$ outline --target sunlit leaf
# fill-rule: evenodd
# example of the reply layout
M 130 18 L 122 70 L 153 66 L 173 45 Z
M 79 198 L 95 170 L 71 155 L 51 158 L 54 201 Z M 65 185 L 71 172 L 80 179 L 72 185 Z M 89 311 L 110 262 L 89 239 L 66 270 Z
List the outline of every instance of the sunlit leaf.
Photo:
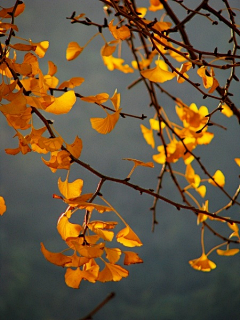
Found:
M 45 109 L 45 111 L 50 113 L 57 114 L 64 114 L 69 112 L 75 103 L 76 101 L 76 97 L 74 91 L 71 90 L 62 94 L 60 97 L 55 98 L 53 103 Z
M 91 96 L 81 97 L 81 100 L 91 103 L 96 103 L 101 104 L 107 101 L 109 97 L 110 96 L 106 93 L 101 93 L 94 96 Z
M 107 117 L 105 118 L 90 118 L 91 124 L 93 129 L 95 129 L 98 133 L 105 134 L 110 133 L 114 128 L 119 119 L 119 116 L 122 109 L 120 109 L 118 110 L 112 114 L 108 114 L 107 112 Z
M 111 55 L 109 56 L 102 56 L 104 64 L 107 66 L 108 70 L 112 71 L 116 69 L 123 72 L 124 73 L 132 73 L 135 71 L 127 64 L 122 64 L 125 62 L 124 59 L 118 58 L 116 58 Z
M 127 26 L 123 26 L 119 27 L 113 25 L 113 23 L 114 19 L 110 21 L 109 26 L 108 26 L 110 31 L 114 37 L 115 39 L 120 40 L 124 40 L 130 37 L 131 34 L 129 28 Z
M 61 84 L 58 88 L 58 89 L 71 88 L 71 89 L 77 87 L 75 86 L 80 86 L 85 80 L 84 78 L 80 77 L 72 77 L 74 78 L 69 79 L 71 80 L 65 81 L 62 83 Z
M 79 158 L 81 154 L 82 148 L 82 141 L 77 135 L 73 143 L 71 144 L 66 144 L 66 147 L 69 152 L 76 158 Z
M 12 13 L 15 6 L 11 6 L 13 7 L 6 8 L 2 8 L 0 11 L 0 17 L 3 18 L 12 18 L 12 15 L 9 13 Z M 25 4 L 23 3 L 19 3 L 16 8 L 16 9 L 14 13 L 14 17 L 16 17 L 21 14 L 24 10 L 25 8 Z
M 201 257 L 197 259 L 191 260 L 190 259 L 189 264 L 195 269 L 201 271 L 207 272 L 211 271 L 211 270 L 216 268 L 216 264 L 212 261 L 208 259 L 206 254 L 203 253 Z
M 217 186 L 217 184 L 221 186 L 219 187 L 224 187 L 225 183 L 225 177 L 221 171 L 219 170 L 217 170 L 213 176 L 213 179 L 215 180 L 209 179 L 208 178 L 208 182 L 213 185 L 216 186 Z
M 0 215 L 3 215 L 6 210 L 6 206 L 4 198 L 1 196 L 0 197 Z
M 139 257 L 137 253 L 129 251 L 123 251 L 123 252 L 125 255 L 124 261 L 124 265 L 129 265 L 139 263 L 143 263 L 143 260 Z
M 34 51 L 38 56 L 38 57 L 42 58 L 44 57 L 47 50 L 49 46 L 49 41 L 43 41 L 36 43 L 32 43 L 30 40 L 31 45 L 35 47 Z
M 77 42 L 70 42 L 68 45 L 66 52 L 66 59 L 69 61 L 76 59 L 80 54 L 83 50 L 83 47 L 80 47 Z
M 140 127 L 144 138 L 149 145 L 153 148 L 155 148 L 155 142 L 153 134 L 153 130 L 152 129 L 148 129 L 148 128 L 141 124 L 140 123 Z
M 240 166 L 240 158 L 236 158 L 234 159 L 238 166 Z
M 223 104 L 222 106 L 223 110 L 222 108 L 221 113 L 228 117 L 231 117 L 233 114 L 233 112 L 227 104 Z
M 236 255 L 239 251 L 239 249 L 232 249 L 222 250 L 218 249 L 216 250 L 218 254 L 218 255 L 225 256 L 231 256 Z
M 146 78 L 151 81 L 161 83 L 171 80 L 175 77 L 175 74 L 171 72 L 168 71 L 168 68 L 165 62 L 163 61 L 158 61 L 156 62 L 157 66 L 154 68 L 143 70 L 141 72 L 142 76 Z
M 72 243 L 75 247 L 77 251 L 81 256 L 89 258 L 95 258 L 100 257 L 103 253 L 105 245 L 104 243 L 100 243 L 95 245 L 90 246 L 88 245 L 82 245 L 77 242 L 78 241 L 72 241 Z
M 127 270 L 118 265 L 113 264 L 105 262 L 105 268 L 101 271 L 99 273 L 97 280 L 101 282 L 114 281 L 120 281 L 123 277 L 127 277 L 129 273 Z
M 70 237 L 77 237 L 79 236 L 82 229 L 81 225 L 70 223 L 66 213 L 64 213 L 59 217 L 57 225 L 57 229 L 63 240 L 65 240 Z
M 108 259 L 110 263 L 115 264 L 120 258 L 122 252 L 121 251 L 119 248 L 109 248 L 105 247 L 106 257 Z
M 116 236 L 117 241 L 125 246 L 129 247 L 142 246 L 142 242 L 141 241 L 131 228 L 127 225 L 125 228 L 118 232 L 118 233 Z
M 72 258 L 61 253 L 55 253 L 48 251 L 44 246 L 42 242 L 41 244 L 41 250 L 43 254 L 46 259 L 47 260 L 52 263 L 58 266 L 60 266 L 64 267 L 66 264 L 71 262 Z
M 63 182 L 60 177 L 58 180 L 58 186 L 59 190 L 63 196 L 67 199 L 69 199 L 79 197 L 82 191 L 83 185 L 83 180 L 81 179 L 76 179 L 76 180 L 72 182 L 68 182 L 68 176 L 64 182 Z
M 110 99 L 113 105 L 115 110 L 117 111 L 119 109 L 120 105 L 120 93 L 117 93 L 117 89 L 116 89 L 113 95 Z

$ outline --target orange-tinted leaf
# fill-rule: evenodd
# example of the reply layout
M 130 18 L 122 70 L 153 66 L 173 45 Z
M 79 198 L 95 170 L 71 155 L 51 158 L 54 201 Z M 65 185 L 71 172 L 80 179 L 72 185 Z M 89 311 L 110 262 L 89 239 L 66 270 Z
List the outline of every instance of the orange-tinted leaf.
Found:
M 80 225 L 71 223 L 69 221 L 66 213 L 64 213 L 59 217 L 57 225 L 57 229 L 63 240 L 65 240 L 70 237 L 78 237 L 82 229 L 82 228 Z
M 95 129 L 98 133 L 105 134 L 110 133 L 114 128 L 119 119 L 119 116 L 122 109 L 120 109 L 118 110 L 112 114 L 111 115 L 107 113 L 107 117 L 105 118 L 90 118 L 91 124 L 93 129 Z
M 118 223 L 119 222 L 111 221 L 102 221 L 96 220 L 98 221 L 92 221 L 88 223 L 88 227 L 90 225 L 94 228 L 105 229 L 109 230 L 110 229 L 114 229 Z
M 132 73 L 135 71 L 127 64 L 123 65 L 124 61 L 124 59 L 118 58 L 116 58 L 111 55 L 109 56 L 102 56 L 104 64 L 107 66 L 108 70 L 112 71 L 116 69 L 123 72 L 124 73 Z
M 96 103 L 101 104 L 107 101 L 109 97 L 110 96 L 106 93 L 101 93 L 99 94 L 98 94 L 94 96 L 90 96 L 82 97 L 81 100 L 91 103 Z
M 82 279 L 81 271 L 79 267 L 75 269 L 76 270 L 69 268 L 67 269 L 65 275 L 65 282 L 69 287 L 77 289 L 78 288 L 79 288 L 80 283 Z
M 57 71 L 57 67 L 52 61 L 48 61 L 48 70 L 47 74 L 51 76 L 53 76 Z
M 129 251 L 123 251 L 123 252 L 125 255 L 124 261 L 124 265 L 129 265 L 139 263 L 143 263 L 143 260 L 139 257 L 137 253 Z
M 69 61 L 76 59 L 80 54 L 83 50 L 83 47 L 80 47 L 77 42 L 70 42 L 68 45 L 66 52 L 66 59 Z
M 84 78 L 80 77 L 74 77 L 67 81 L 64 81 L 58 88 L 58 89 L 71 88 L 71 89 L 77 87 L 75 86 L 80 86 L 85 80 Z
M 63 196 L 67 199 L 69 199 L 79 197 L 82 191 L 83 185 L 83 181 L 82 179 L 78 179 L 70 183 L 69 181 L 68 183 L 68 175 L 66 179 L 64 182 L 63 182 L 60 177 L 58 180 L 58 186 L 59 190 Z
M 76 101 L 76 97 L 74 91 L 71 90 L 71 91 L 66 92 L 59 97 L 55 98 L 53 103 L 44 110 L 47 112 L 49 112 L 55 114 L 64 114 L 69 112 L 75 103 Z
M 32 51 L 32 50 L 34 51 L 36 47 L 37 46 L 27 44 L 17 43 L 13 45 L 8 45 L 12 48 L 19 51 Z
M 120 93 L 117 93 L 117 89 L 116 89 L 113 95 L 110 99 L 113 105 L 115 110 L 117 111 L 119 109 L 120 105 Z
M 125 228 L 120 231 L 119 232 L 116 236 L 117 241 L 125 246 L 129 247 L 142 246 L 142 242 L 141 241 L 131 228 L 127 225 Z
M 129 28 L 126 26 L 122 26 L 118 28 L 115 26 L 113 24 L 114 19 L 110 21 L 109 25 L 109 29 L 112 34 L 113 35 L 115 39 L 120 40 L 124 40 L 130 37 L 131 34 Z
M 237 165 L 240 166 L 240 158 L 236 158 L 234 159 Z
M 155 68 L 143 70 L 141 72 L 142 76 L 146 78 L 151 81 L 161 83 L 171 80 L 175 77 L 175 74 L 171 72 L 168 71 L 168 68 L 165 62 L 163 61 L 158 61 L 156 62 L 157 66 Z
M 66 264 L 71 262 L 72 258 L 61 253 L 53 253 L 49 251 L 44 247 L 43 243 L 41 243 L 41 250 L 43 254 L 46 259 L 47 260 L 52 263 L 58 266 L 60 266 L 64 267 Z
M 76 158 L 79 158 L 81 154 L 82 148 L 82 141 L 77 135 L 73 143 L 71 144 L 66 144 L 66 147 L 69 152 Z
M 189 263 L 194 269 L 199 270 L 204 272 L 208 272 L 216 268 L 216 264 L 212 261 L 207 258 L 206 254 L 203 253 L 200 258 L 189 261 Z
M 118 265 L 113 264 L 105 262 L 105 268 L 100 272 L 99 273 L 97 280 L 101 282 L 114 281 L 120 281 L 123 277 L 127 277 L 129 273 L 127 270 Z
M 6 206 L 4 198 L 1 196 L 0 197 L 0 215 L 3 215 L 6 210 Z
M 100 257 L 103 253 L 105 245 L 104 243 L 100 243 L 95 245 L 90 246 L 88 245 L 82 245 L 80 244 L 76 241 L 72 241 L 72 243 L 75 247 L 79 254 L 84 257 L 91 258 L 95 258 Z
M 0 17 L 3 18 L 12 18 L 12 15 L 8 14 L 13 12 L 14 6 L 12 7 L 6 8 L 2 8 L 0 11 Z M 14 13 L 14 17 L 16 17 L 21 14 L 24 10 L 25 8 L 25 4 L 23 3 L 19 3 Z
M 102 47 L 101 51 L 101 55 L 104 56 L 111 56 L 114 52 L 116 48 L 116 46 L 112 46 L 107 43 L 104 43 L 106 44 Z
M 106 257 L 109 261 L 110 263 L 115 264 L 120 258 L 122 252 L 121 251 L 119 248 L 109 248 L 105 247 Z
M 236 255 L 239 251 L 239 249 L 232 249 L 222 250 L 218 249 L 216 250 L 218 254 L 218 255 L 225 256 L 231 256 Z

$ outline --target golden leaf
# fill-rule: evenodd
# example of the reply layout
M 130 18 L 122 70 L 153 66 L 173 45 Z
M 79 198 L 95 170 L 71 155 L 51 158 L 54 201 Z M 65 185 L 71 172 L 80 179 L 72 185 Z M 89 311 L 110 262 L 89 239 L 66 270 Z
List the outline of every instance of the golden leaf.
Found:
M 127 270 L 118 265 L 113 264 L 105 262 L 105 268 L 101 271 L 99 273 L 97 280 L 101 282 L 114 281 L 120 281 L 123 277 L 127 277 L 129 273 Z
M 124 265 L 129 265 L 139 263 L 143 263 L 143 260 L 139 257 L 137 253 L 129 251 L 123 251 L 123 252 L 125 255 L 124 261 Z
M 0 215 L 3 215 L 6 210 L 6 206 L 4 198 L 1 196 L 0 197 Z
M 125 246 L 129 247 L 142 246 L 142 242 L 141 241 L 131 228 L 130 228 L 128 224 L 124 229 L 120 230 L 116 236 L 117 241 Z
M 73 106 L 75 104 L 76 100 L 75 92 L 71 90 L 71 91 L 66 92 L 59 97 L 55 98 L 54 97 L 54 102 L 48 106 L 45 110 L 47 112 L 55 114 L 64 114 L 69 112 Z
M 163 61 L 158 61 L 156 62 L 157 66 L 154 68 L 143 70 L 141 72 L 142 76 L 153 82 L 163 83 L 164 82 L 171 80 L 175 77 L 175 74 L 171 72 L 168 71 L 168 68 L 165 62 Z
M 119 119 L 119 116 L 122 109 L 120 109 L 118 110 L 112 114 L 111 115 L 107 113 L 107 117 L 105 118 L 90 118 L 91 124 L 93 129 L 95 129 L 98 133 L 105 134 L 110 133 L 114 128 Z
M 110 263 L 115 264 L 120 258 L 122 252 L 121 251 L 119 248 L 109 248 L 105 247 L 106 257 L 108 259 Z
M 83 50 L 83 47 L 80 47 L 77 42 L 70 42 L 68 45 L 66 52 L 66 59 L 69 61 L 76 59 L 80 54 Z
M 110 96 L 106 93 L 101 93 L 94 96 L 91 96 L 81 97 L 81 100 L 91 103 L 96 103 L 101 104 L 107 101 L 109 97 Z
M 43 243 L 41 243 L 41 251 L 46 259 L 47 260 L 52 263 L 58 266 L 60 266 L 64 267 L 66 264 L 71 262 L 72 261 L 71 257 L 65 255 L 61 253 L 53 253 L 49 251 L 44 247 Z
M 221 171 L 219 170 L 217 170 L 213 176 L 213 179 L 215 180 L 209 179 L 208 178 L 208 182 L 213 185 L 216 186 L 217 186 L 217 184 L 221 186 L 219 187 L 224 187 L 225 183 L 225 177 Z

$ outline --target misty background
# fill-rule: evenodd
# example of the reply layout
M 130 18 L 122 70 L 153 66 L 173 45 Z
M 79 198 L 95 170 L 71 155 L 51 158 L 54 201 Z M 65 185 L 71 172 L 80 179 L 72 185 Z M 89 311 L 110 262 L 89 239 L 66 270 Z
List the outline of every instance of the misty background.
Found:
M 1 115 L 0 138 L 0 195 L 6 199 L 7 211 L 0 219 L 0 255 L 1 277 L 0 306 L 1 319 L 12 320 L 76 320 L 87 314 L 111 292 L 117 295 L 95 315 L 93 319 L 156 319 L 165 320 L 216 319 L 221 320 L 239 318 L 240 295 L 239 256 L 224 258 L 214 253 L 209 257 L 217 264 L 217 268 L 209 273 L 198 272 L 190 267 L 188 261 L 201 256 L 200 229 L 196 222 L 196 216 L 190 212 L 179 211 L 163 202 L 158 202 L 157 219 L 159 223 L 152 234 L 152 214 L 149 209 L 153 203 L 153 199 L 128 188 L 112 183 L 105 183 L 102 194 L 119 212 L 141 239 L 144 245 L 136 250 L 145 263 L 126 267 L 131 272 L 127 278 L 115 283 L 90 283 L 82 280 L 79 290 L 67 287 L 64 280 L 65 270 L 47 262 L 40 251 L 40 241 L 51 251 L 55 253 L 66 248 L 56 229 L 57 219 L 66 208 L 63 202 L 52 198 L 53 193 L 59 194 L 57 183 L 59 175 L 64 181 L 67 173 L 60 169 L 54 174 L 41 162 L 41 155 L 32 153 L 11 156 L 5 154 L 4 149 L 17 147 L 17 139 L 10 139 L 16 134 Z M 83 140 L 82 160 L 104 174 L 125 179 L 133 165 L 121 158 L 133 158 L 145 161 L 152 161 L 152 155 L 158 152 L 148 146 L 142 136 L 139 123 L 149 127 L 148 119 L 154 115 L 149 105 L 149 98 L 142 83 L 128 91 L 127 86 L 139 77 L 137 73 L 129 74 L 107 70 L 100 56 L 100 51 L 103 41 L 100 36 L 93 40 L 76 60 L 68 62 L 65 57 L 67 44 L 75 40 L 81 47 L 97 32 L 96 28 L 71 23 L 66 17 L 70 17 L 73 11 L 84 14 L 93 21 L 103 23 L 102 5 L 99 1 L 89 0 L 27 1 L 24 13 L 16 18 L 19 36 L 36 42 L 46 40 L 51 44 L 45 56 L 39 63 L 44 75 L 48 70 L 47 60 L 53 61 L 58 67 L 57 77 L 60 83 L 73 77 L 83 77 L 86 81 L 74 91 L 86 96 L 106 92 L 111 96 L 116 88 L 121 94 L 121 107 L 123 112 L 139 115 L 144 114 L 149 118 L 143 121 L 130 118 L 120 119 L 114 130 L 109 135 L 100 135 L 91 128 L 90 117 L 104 116 L 104 112 L 95 105 L 78 100 L 69 114 L 60 116 L 48 114 L 48 118 L 55 120 L 54 126 L 67 143 L 72 143 L 77 135 Z M 216 135 L 210 145 L 204 148 L 198 147 L 196 152 L 212 174 L 219 168 L 226 176 L 226 189 L 230 194 L 234 193 L 239 183 L 239 168 L 232 159 L 240 157 L 239 136 L 239 124 L 235 118 L 227 118 L 219 113 L 212 118 L 215 122 L 227 127 L 227 131 L 215 126 L 208 129 Z M 202 50 L 213 51 L 216 45 L 222 53 L 232 47 L 228 42 L 230 35 L 222 23 L 211 27 L 211 22 L 200 16 L 189 23 L 187 31 L 193 45 Z M 216 108 L 217 101 L 205 99 L 185 83 L 178 86 L 175 79 L 162 85 L 189 105 L 194 101 L 198 107 L 205 104 L 210 112 Z M 155 190 L 161 166 L 155 163 L 155 169 L 137 167 L 130 182 Z M 75 164 L 71 168 L 70 181 L 80 178 L 84 180 L 83 193 L 94 192 L 99 179 Z M 214 187 L 208 185 L 206 198 L 210 199 L 210 212 L 228 203 L 228 199 Z M 177 191 L 170 180 L 164 179 L 161 195 L 180 201 Z M 159 101 L 174 122 L 175 104 L 159 91 Z M 206 252 L 220 242 L 217 238 L 207 232 L 205 236 Z M 235 82 L 232 91 L 236 93 L 232 99 L 239 108 L 239 83 Z M 129 65 L 133 59 L 124 46 L 122 57 Z M 186 13 L 169 1 L 181 19 Z M 188 7 L 195 8 L 200 1 L 183 1 Z M 222 1 L 208 1 L 219 10 L 223 7 Z M 239 217 L 239 208 L 233 207 L 230 212 L 235 218 Z M 3 1 L 1 5 L 7 7 L 14 5 L 14 1 Z M 149 1 L 138 0 L 138 6 L 149 6 Z M 217 78 L 222 86 L 224 74 L 218 71 Z M 228 1 L 232 7 L 239 7 L 239 1 Z M 105 218 L 115 220 L 113 213 L 107 213 Z M 105 217 L 95 212 L 95 218 L 101 220 Z M 151 15 L 158 18 L 163 14 L 159 11 Z M 179 163 L 174 167 L 180 170 L 184 166 Z M 40 123 L 34 119 L 34 125 L 40 127 Z M 105 30 L 106 38 L 112 39 Z M 202 81 L 196 76 L 196 82 Z

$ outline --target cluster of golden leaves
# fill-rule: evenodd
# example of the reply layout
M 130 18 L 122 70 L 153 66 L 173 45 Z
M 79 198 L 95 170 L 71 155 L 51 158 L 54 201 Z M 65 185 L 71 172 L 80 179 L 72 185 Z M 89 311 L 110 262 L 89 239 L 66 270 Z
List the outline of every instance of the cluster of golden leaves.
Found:
M 43 58 L 49 46 L 49 41 L 44 41 L 37 43 L 26 40 L 24 42 L 6 45 L 1 48 L 2 56 L 0 71 L 2 78 L 2 82 L 0 86 L 0 110 L 7 122 L 16 132 L 15 136 L 18 140 L 18 147 L 5 149 L 6 153 L 10 155 L 25 154 L 29 152 L 36 152 L 40 154 L 50 154 L 50 160 L 42 159 L 43 163 L 53 172 L 62 169 L 68 170 L 68 174 L 64 183 L 59 177 L 58 184 L 62 196 L 53 196 L 62 199 L 68 206 L 67 210 L 60 217 L 57 224 L 57 230 L 69 248 L 59 253 L 53 253 L 48 251 L 41 242 L 41 250 L 46 259 L 57 266 L 66 267 L 65 281 L 67 285 L 73 288 L 78 288 L 82 279 L 94 282 L 118 281 L 128 276 L 128 271 L 117 263 L 123 255 L 123 265 L 137 264 L 143 262 L 136 252 L 113 247 L 108 247 L 107 243 L 111 243 L 114 238 L 120 244 L 126 247 L 142 246 L 142 242 L 126 222 L 117 214 L 126 226 L 115 234 L 113 230 L 117 225 L 117 221 L 109 221 L 91 220 L 93 210 L 102 213 L 116 210 L 109 206 L 91 203 L 92 193 L 81 195 L 84 180 L 78 179 L 72 182 L 68 182 L 69 169 L 72 163 L 72 158 L 79 159 L 82 149 L 82 140 L 77 136 L 72 144 L 68 144 L 55 130 L 52 124 L 40 113 L 43 111 L 57 115 L 66 114 L 71 110 L 76 101 L 76 96 L 73 89 L 83 83 L 84 79 L 80 77 L 74 77 L 59 84 L 59 80 L 56 76 L 57 67 L 52 61 L 48 62 L 48 73 L 44 75 L 39 66 L 38 58 Z M 100 133 L 105 134 L 110 132 L 118 121 L 120 113 L 120 95 L 116 90 L 111 98 L 106 92 L 92 96 L 81 97 L 81 100 L 101 106 L 107 114 L 106 118 L 90 118 L 92 127 Z M 22 3 L 17 6 L 0 10 L 0 16 L 3 20 L 12 18 L 11 12 L 16 16 L 24 11 L 25 5 Z M 85 210 L 89 218 L 81 224 L 74 224 L 69 221 L 71 217 L 78 210 Z M 70 60 L 80 54 L 81 50 L 74 42 L 67 47 L 67 59 Z M 1 22 L 0 33 L 4 35 L 10 34 L 11 30 L 18 31 L 17 25 Z M 126 159 L 134 162 L 134 166 L 130 173 L 129 177 L 137 166 L 153 167 L 153 163 L 146 163 L 133 159 Z M 115 111 L 111 114 L 101 105 L 109 99 Z M 45 125 L 39 129 L 34 126 L 34 115 L 38 116 Z M 6 211 L 5 199 L 0 196 L 0 216 Z M 17 52 L 26 52 L 22 63 L 17 63 Z M 65 91 L 60 96 L 54 97 L 52 93 L 54 89 L 58 91 Z M 104 267 L 101 271 L 95 259 L 99 259 Z M 73 255 L 62 254 L 68 250 L 73 250 Z M 19 39 L 11 34 L 11 39 Z
M 185 173 L 176 173 L 185 177 L 187 184 L 184 188 L 184 192 L 192 199 L 199 209 L 208 212 L 208 200 L 205 200 L 204 204 L 200 205 L 196 198 L 188 191 L 191 189 L 195 190 L 203 199 L 206 195 L 206 183 L 210 184 L 217 187 L 223 188 L 225 184 L 225 176 L 219 169 L 208 179 L 202 179 L 194 170 L 191 164 L 195 158 L 192 152 L 198 145 L 207 145 L 212 141 L 214 134 L 208 131 L 208 120 L 209 112 L 207 106 L 202 106 L 198 109 L 194 102 L 189 107 L 179 99 L 176 99 L 176 113 L 182 125 L 172 123 L 168 118 L 163 107 L 159 114 L 155 114 L 155 117 L 149 120 L 150 128 L 140 125 L 144 137 L 147 143 L 153 148 L 155 148 L 154 132 L 162 136 L 166 135 L 170 142 L 157 146 L 158 154 L 153 155 L 153 160 L 157 163 L 163 165 L 167 163 L 177 163 L 181 158 L 186 166 Z M 175 48 L 165 37 L 154 34 L 154 40 L 149 40 L 150 46 L 154 45 L 153 49 L 147 59 L 137 50 L 139 57 L 139 61 L 132 61 L 132 67 L 125 63 L 124 58 L 112 56 L 118 46 L 121 50 L 121 42 L 130 38 L 131 34 L 129 28 L 121 20 L 116 26 L 113 19 L 109 24 L 108 28 L 114 39 L 108 42 L 103 38 L 105 43 L 101 50 L 101 55 L 104 63 L 109 71 L 118 70 L 124 73 L 132 73 L 136 70 L 140 71 L 141 76 L 150 81 L 156 83 L 162 83 L 175 79 L 180 84 L 189 79 L 188 71 L 192 68 L 192 64 L 188 59 L 188 53 L 181 53 L 182 47 Z M 209 95 L 213 93 L 219 85 L 218 81 L 215 76 L 214 69 L 203 66 L 194 72 L 202 79 L 203 87 L 208 90 Z M 190 265 L 195 269 L 205 271 L 209 271 L 217 266 L 208 259 L 202 244 L 203 252 L 201 258 L 190 261 Z M 162 10 L 163 6 L 159 0 L 150 0 L 150 4 L 149 8 L 136 8 L 140 18 L 144 18 L 148 11 L 154 11 Z M 171 27 L 171 23 L 162 21 L 154 22 L 154 27 L 157 31 L 162 32 L 166 31 Z M 239 252 L 239 249 L 229 249 L 228 244 L 226 252 L 216 248 L 218 255 L 233 255 Z M 165 58 L 167 55 L 177 62 L 182 64 L 179 66 L 174 66 L 173 70 L 169 70 L 169 66 L 166 62 Z M 224 103 L 221 112 L 228 117 L 232 116 L 232 110 Z M 74 54 L 67 53 L 67 59 L 71 60 L 81 53 L 78 48 L 77 43 Z M 209 216 L 203 213 L 199 213 L 197 219 L 198 224 L 203 223 Z M 238 228 L 236 224 L 229 225 L 230 228 L 234 228 L 235 232 L 231 237 L 234 236 L 239 239 Z M 239 158 L 234 159 L 239 166 L 240 163 Z M 152 21 L 144 19 L 146 25 Z M 85 16 L 82 14 L 76 18 L 80 19 Z M 72 42 L 70 45 L 72 51 Z
M 103 282 L 112 281 L 118 281 L 128 276 L 129 272 L 117 263 L 123 255 L 124 257 L 123 264 L 126 265 L 134 264 L 143 262 L 136 252 L 127 250 L 123 250 L 117 247 L 109 247 L 113 239 L 126 247 L 133 247 L 143 245 L 139 238 L 125 221 L 121 219 L 126 226 L 115 234 L 114 230 L 118 223 L 115 221 L 108 221 L 94 220 L 89 218 L 82 225 L 71 223 L 69 220 L 76 211 L 85 209 L 91 217 L 94 209 L 101 214 L 112 211 L 119 215 L 111 206 L 101 205 L 90 202 L 88 202 L 94 194 L 82 194 L 83 183 L 83 179 L 78 179 L 72 182 L 68 182 L 68 175 L 64 182 L 59 177 L 58 184 L 59 190 L 63 196 L 55 196 L 53 197 L 62 199 L 68 206 L 67 210 L 58 218 L 57 229 L 61 237 L 69 248 L 62 252 L 56 253 L 49 252 L 41 242 L 41 250 L 46 259 L 53 264 L 66 268 L 65 281 L 68 286 L 74 288 L 78 288 L 83 279 L 94 283 L 97 281 Z M 69 250 L 73 251 L 73 255 L 67 255 L 63 253 Z M 104 267 L 100 271 L 101 263 Z
M 18 140 L 18 147 L 5 149 L 7 154 L 14 155 L 19 153 L 26 154 L 32 151 L 41 154 L 50 154 L 50 160 L 41 159 L 53 173 L 60 169 L 70 170 L 72 160 L 80 157 L 82 149 L 82 140 L 77 136 L 72 144 L 68 144 L 54 129 L 53 125 L 41 114 L 42 111 L 56 115 L 67 114 L 76 103 L 76 95 L 73 89 L 81 85 L 85 79 L 78 77 L 74 77 L 59 84 L 59 80 L 56 76 L 57 67 L 52 61 L 48 61 L 48 72 L 44 75 L 39 66 L 39 59 L 43 58 L 49 46 L 48 40 L 37 43 L 22 39 L 19 43 L 15 34 L 19 28 L 11 21 L 24 11 L 25 6 L 22 2 L 15 7 L 0 9 L 0 34 L 12 40 L 1 46 L 1 55 L 0 72 L 2 76 L 2 82 L 0 86 L 0 110 L 9 124 L 16 132 L 15 136 Z M 142 242 L 114 208 L 103 199 L 107 205 L 100 205 L 92 202 L 93 194 L 82 194 L 83 182 L 81 178 L 69 183 L 67 174 L 66 181 L 58 180 L 58 185 L 61 196 L 54 195 L 68 205 L 67 209 L 60 217 L 57 224 L 57 230 L 68 248 L 58 253 L 49 252 L 42 243 L 41 250 L 46 259 L 56 265 L 66 268 L 65 279 L 67 285 L 77 289 L 83 279 L 92 282 L 118 281 L 128 276 L 128 271 L 117 263 L 123 255 L 123 264 L 128 265 L 143 262 L 137 253 L 115 247 L 108 246 L 113 240 L 127 247 L 141 246 Z M 182 159 L 186 167 L 184 175 L 187 183 L 183 191 L 193 199 L 199 210 L 208 212 L 208 199 L 201 206 L 188 190 L 193 189 L 204 199 L 206 194 L 206 182 L 223 189 L 225 182 L 225 177 L 221 171 L 217 170 L 211 179 L 204 180 L 193 170 L 192 163 L 194 159 L 192 152 L 198 145 L 208 145 L 215 135 L 208 131 L 208 109 L 204 106 L 198 108 L 193 102 L 189 107 L 177 98 L 176 113 L 182 125 L 177 125 L 168 120 L 164 110 L 149 120 L 150 129 L 141 124 L 143 136 L 148 144 L 155 148 L 154 131 L 161 135 L 166 135 L 169 140 L 168 144 L 156 146 L 158 153 L 152 157 L 157 164 L 175 163 Z M 137 69 L 143 78 L 155 83 L 162 83 L 175 79 L 179 85 L 189 78 L 188 73 L 193 66 L 187 59 L 189 54 L 180 52 L 182 48 L 176 48 L 163 37 L 155 34 L 153 43 L 149 39 L 149 46 L 155 46 L 147 59 L 138 50 L 139 59 L 131 62 L 131 66 L 122 58 L 113 56 L 117 48 L 121 50 L 121 43 L 131 37 L 131 31 L 122 19 L 118 24 L 112 18 L 107 28 L 113 39 L 107 42 L 102 33 L 97 33 L 105 40 L 101 52 L 104 65 L 111 71 L 118 70 L 124 73 L 132 73 Z M 121 114 L 120 95 L 116 90 L 111 98 L 107 93 L 79 97 L 83 101 L 96 104 L 101 107 L 106 114 L 106 118 L 90 118 L 92 128 L 102 134 L 110 133 L 115 127 Z M 212 93 L 219 86 L 212 67 L 209 71 L 205 66 L 198 69 L 197 74 L 202 78 L 204 89 L 209 89 L 208 93 Z M 189 261 L 190 265 L 196 270 L 209 271 L 217 266 L 210 260 L 205 252 L 202 230 L 202 254 L 200 258 Z M 114 211 L 126 226 L 117 233 L 113 233 L 118 222 L 110 221 L 92 220 L 92 214 L 94 210 L 101 214 Z M 76 42 L 70 42 L 66 51 L 66 60 L 71 61 L 77 58 L 87 46 L 90 40 L 82 47 Z M 150 0 L 149 8 L 138 8 L 139 17 L 144 17 L 148 10 L 153 12 L 164 9 L 159 0 Z M 85 218 L 83 224 L 75 224 L 69 221 L 77 210 L 85 210 Z M 226 250 L 215 248 L 218 254 L 227 256 L 238 253 L 239 249 L 229 249 L 229 243 L 224 243 Z M 159 21 L 154 24 L 154 28 L 161 33 L 172 27 L 170 22 Z M 128 180 L 137 166 L 154 167 L 152 162 L 144 163 L 138 160 L 126 158 L 129 161 L 133 161 L 134 165 L 127 178 Z M 240 238 L 237 224 L 227 224 L 233 233 L 229 236 Z M 35 128 L 33 115 L 37 115 L 42 120 L 44 127 Z M 203 213 L 198 215 L 197 224 L 204 223 L 210 216 Z M 164 57 L 167 56 L 180 65 L 170 68 Z M 0 196 L 0 215 L 6 211 L 4 199 Z M 17 52 L 26 52 L 21 64 L 17 62 Z M 227 116 L 231 116 L 231 110 L 224 104 L 222 112 Z M 74 17 L 74 21 L 80 21 L 86 16 L 82 13 Z M 56 98 L 53 94 L 54 90 L 63 93 Z M 109 100 L 113 108 L 103 105 Z M 73 250 L 72 256 L 64 253 L 69 250 Z M 235 158 L 236 163 L 240 166 L 240 158 Z M 152 21 L 145 19 L 146 25 Z

